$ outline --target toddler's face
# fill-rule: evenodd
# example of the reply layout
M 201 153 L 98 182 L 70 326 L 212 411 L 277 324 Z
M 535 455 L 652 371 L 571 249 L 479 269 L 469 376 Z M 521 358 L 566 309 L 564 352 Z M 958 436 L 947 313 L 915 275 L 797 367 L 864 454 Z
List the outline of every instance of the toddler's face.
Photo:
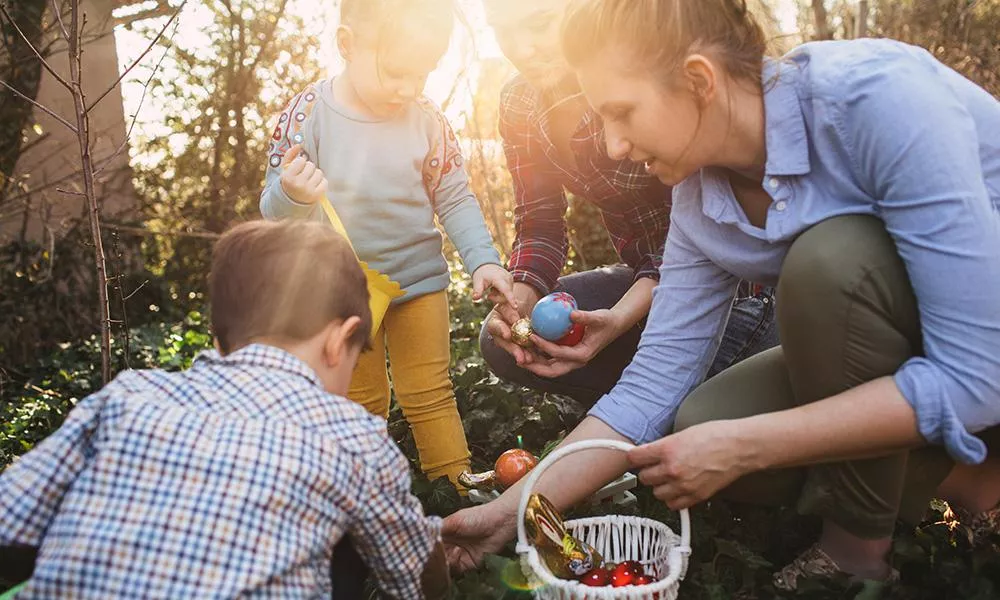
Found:
M 422 94 L 429 74 L 433 71 L 448 48 L 450 30 L 443 36 L 440 27 L 435 31 L 417 31 L 415 27 L 404 27 L 405 39 L 383 40 L 380 49 L 377 41 L 364 38 L 357 38 L 346 72 L 359 98 L 376 117 L 390 117 Z

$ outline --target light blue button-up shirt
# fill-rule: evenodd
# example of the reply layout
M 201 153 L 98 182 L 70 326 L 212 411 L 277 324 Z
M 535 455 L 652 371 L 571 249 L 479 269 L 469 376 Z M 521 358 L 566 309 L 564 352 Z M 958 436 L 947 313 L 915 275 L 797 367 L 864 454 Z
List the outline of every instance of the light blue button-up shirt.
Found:
M 740 278 L 776 285 L 789 245 L 806 229 L 830 217 L 849 214 L 871 214 L 883 220 L 905 264 L 919 304 L 925 356 L 911 358 L 895 373 L 895 382 L 917 414 L 920 432 L 929 442 L 943 444 L 955 459 L 972 464 L 985 460 L 986 446 L 972 434 L 1000 422 L 1000 101 L 940 63 L 922 49 L 886 40 L 810 43 L 764 66 L 767 160 L 763 188 L 772 196 L 764 230 L 751 225 L 734 197 L 724 172 L 707 168 L 674 188 L 672 218 L 659 283 L 637 355 L 614 389 L 597 403 L 590 413 L 637 443 L 650 442 L 668 433 L 682 399 L 703 380 L 722 336 L 735 286 Z

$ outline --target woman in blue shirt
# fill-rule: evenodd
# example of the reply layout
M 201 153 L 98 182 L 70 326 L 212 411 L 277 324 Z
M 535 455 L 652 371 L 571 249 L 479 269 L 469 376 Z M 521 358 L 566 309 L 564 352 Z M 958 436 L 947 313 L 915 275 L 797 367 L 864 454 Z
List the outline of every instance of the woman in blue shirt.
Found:
M 688 507 L 718 493 L 742 501 L 789 504 L 824 520 L 820 542 L 774 576 L 776 587 L 793 589 L 801 576 L 841 572 L 883 580 L 895 576 L 886 561 L 896 517 L 918 520 L 933 495 L 981 512 L 1000 502 L 1000 497 L 1000 301 L 1000 102 L 918 48 L 882 39 L 803 45 L 779 61 L 764 59 L 765 39 L 741 0 L 574 0 L 563 26 L 565 51 L 593 108 L 604 118 L 609 155 L 645 162 L 648 170 L 674 189 L 671 225 L 650 315 L 635 360 L 567 441 L 606 436 L 642 444 L 625 459 L 600 451 L 568 458 L 546 473 L 539 489 L 560 505 L 569 505 L 631 465 L 671 508 Z M 758 355 L 698 386 L 720 337 L 733 287 L 741 277 L 778 287 L 778 316 L 782 347 Z M 444 527 L 454 563 L 462 567 L 511 534 L 517 487 L 485 509 L 458 513 Z

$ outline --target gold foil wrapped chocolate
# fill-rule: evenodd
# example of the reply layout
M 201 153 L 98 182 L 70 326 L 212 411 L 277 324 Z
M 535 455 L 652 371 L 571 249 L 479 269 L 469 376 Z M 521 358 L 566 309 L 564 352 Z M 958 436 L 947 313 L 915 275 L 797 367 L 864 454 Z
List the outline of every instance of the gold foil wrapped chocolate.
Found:
M 603 563 L 603 558 L 593 547 L 573 537 L 566 529 L 561 516 L 552 504 L 543 496 L 537 493 L 530 496 L 525 513 L 525 527 L 542 559 L 553 574 L 564 579 L 576 579 Z
M 495 470 L 490 470 L 480 473 L 473 473 L 469 471 L 465 471 L 459 474 L 457 480 L 459 484 L 468 489 L 485 490 L 491 490 L 495 488 L 497 484 Z
M 522 347 L 529 347 L 531 343 L 530 337 L 532 334 L 531 320 L 527 318 L 522 318 L 513 324 L 511 329 L 512 335 L 512 340 L 516 344 Z

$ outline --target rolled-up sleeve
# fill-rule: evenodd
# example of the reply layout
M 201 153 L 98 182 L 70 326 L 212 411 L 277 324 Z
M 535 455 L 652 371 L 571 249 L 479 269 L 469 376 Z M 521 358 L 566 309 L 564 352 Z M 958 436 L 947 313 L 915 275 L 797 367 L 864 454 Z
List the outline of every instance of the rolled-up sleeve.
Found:
M 604 422 L 617 432 L 638 444 L 648 443 L 666 435 L 684 398 L 704 379 L 723 335 L 738 279 L 710 261 L 692 242 L 675 219 L 667 237 L 659 283 L 654 290 L 652 306 L 636 355 L 614 388 L 599 400 L 589 414 Z
M 973 434 L 1000 422 L 1000 220 L 989 195 L 981 165 L 979 135 L 972 115 L 951 87 L 943 85 L 929 58 L 925 62 L 912 61 L 854 86 L 855 92 L 838 103 L 838 128 L 863 188 L 876 199 L 878 211 L 904 260 L 919 306 L 924 355 L 910 359 L 895 373 L 895 383 L 916 412 L 920 432 L 929 442 L 943 444 L 953 458 L 969 464 L 984 461 L 987 447 Z

